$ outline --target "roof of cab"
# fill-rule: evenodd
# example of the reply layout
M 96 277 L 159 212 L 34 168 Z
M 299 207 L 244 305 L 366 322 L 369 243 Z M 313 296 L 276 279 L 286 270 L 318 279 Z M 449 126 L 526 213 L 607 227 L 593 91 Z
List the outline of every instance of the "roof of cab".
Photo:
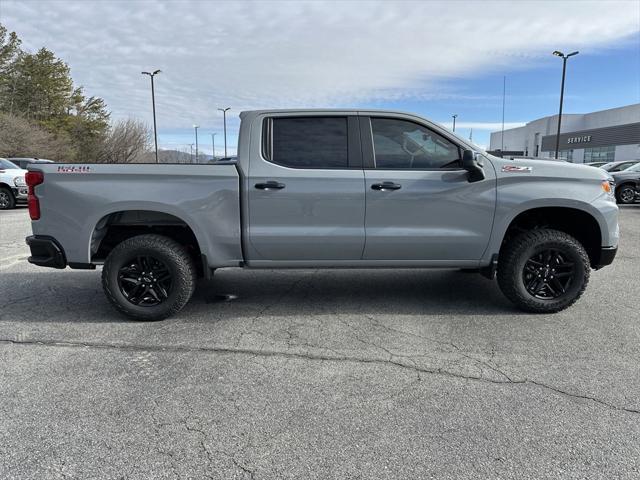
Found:
M 477 146 L 466 139 L 451 131 L 439 123 L 429 120 L 414 113 L 394 110 L 370 109 L 348 108 L 328 108 L 316 109 L 311 108 L 307 109 L 272 109 L 252 110 L 242 111 L 239 117 L 243 120 L 252 119 L 260 115 L 281 114 L 333 114 L 356 115 L 390 115 L 407 117 L 430 124 L 437 130 L 441 130 L 445 135 L 452 135 L 459 141 L 475 150 L 479 150 Z

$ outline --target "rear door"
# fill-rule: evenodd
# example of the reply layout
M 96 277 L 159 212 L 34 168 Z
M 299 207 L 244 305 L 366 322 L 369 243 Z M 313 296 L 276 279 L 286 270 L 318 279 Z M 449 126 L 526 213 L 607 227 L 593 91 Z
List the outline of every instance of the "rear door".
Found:
M 486 179 L 470 184 L 467 172 L 461 168 L 462 148 L 455 142 L 455 138 L 409 119 L 398 117 L 361 117 L 360 122 L 363 141 L 363 159 L 365 167 L 366 211 L 366 243 L 363 260 L 403 260 L 444 262 L 479 260 L 488 244 L 492 227 L 496 198 L 496 179 L 492 166 L 486 163 L 484 170 Z
M 296 115 L 277 114 L 263 118 L 259 131 L 261 135 L 260 150 L 251 152 L 247 186 L 249 206 L 249 251 L 247 257 L 252 264 L 264 261 L 279 263 L 293 262 L 304 263 L 351 261 L 360 259 L 364 248 L 364 220 L 365 198 L 358 120 L 356 116 L 334 114 Z

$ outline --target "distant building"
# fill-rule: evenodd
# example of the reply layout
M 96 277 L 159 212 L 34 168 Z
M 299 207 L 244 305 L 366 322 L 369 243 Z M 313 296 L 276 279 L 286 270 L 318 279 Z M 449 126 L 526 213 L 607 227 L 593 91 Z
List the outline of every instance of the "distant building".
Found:
M 562 114 L 559 150 L 559 158 L 576 163 L 583 163 L 599 161 L 640 160 L 640 103 L 627 106 L 583 114 Z M 522 156 L 538 158 L 554 158 L 555 152 L 558 114 L 534 120 L 521 127 L 504 130 L 504 141 L 501 131 L 491 132 L 489 152 L 506 157 Z

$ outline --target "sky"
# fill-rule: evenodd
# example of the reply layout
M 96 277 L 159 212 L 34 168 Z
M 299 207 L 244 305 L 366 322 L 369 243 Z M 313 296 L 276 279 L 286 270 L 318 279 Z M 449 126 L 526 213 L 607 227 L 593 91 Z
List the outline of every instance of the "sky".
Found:
M 321 107 L 376 108 L 409 111 L 451 127 L 451 114 L 457 114 L 456 132 L 487 148 L 490 132 L 502 128 L 503 81 L 506 77 L 505 128 L 514 127 L 558 111 L 562 59 L 551 55 L 552 50 L 581 51 L 568 62 L 564 112 L 582 113 L 640 102 L 640 1 L 463 1 L 232 1 L 126 1 L 0 0 L 0 23 L 19 34 L 27 51 L 47 47 L 69 64 L 76 85 L 83 85 L 87 94 L 104 97 L 114 120 L 130 117 L 152 124 L 150 81 L 140 71 L 162 69 L 155 81 L 156 103 L 160 147 L 187 150 L 195 142 L 193 125 L 198 123 L 200 150 L 211 154 L 211 133 L 216 131 L 216 154 L 223 153 L 222 116 L 217 107 L 232 107 L 228 114 L 228 154 L 235 154 L 240 111 L 260 108 Z

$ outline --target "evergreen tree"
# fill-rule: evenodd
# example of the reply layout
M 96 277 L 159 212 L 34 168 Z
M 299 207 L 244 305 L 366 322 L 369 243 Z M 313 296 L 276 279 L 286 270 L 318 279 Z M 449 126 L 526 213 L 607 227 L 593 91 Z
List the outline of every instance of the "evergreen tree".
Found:
M 110 161 L 104 153 L 115 151 L 112 147 L 114 132 L 134 130 L 118 128 L 111 130 L 109 124 L 110 114 L 103 99 L 95 96 L 86 97 L 82 87 L 74 87 L 69 66 L 51 51 L 43 47 L 34 54 L 21 50 L 21 42 L 15 32 L 10 32 L 0 23 L 0 113 L 20 118 L 15 121 L 5 117 L 6 125 L 18 125 L 12 131 L 24 130 L 30 121 L 34 127 L 34 133 L 23 138 L 42 138 L 41 127 L 52 136 L 50 141 L 56 141 L 58 145 L 69 145 L 64 160 L 81 162 Z M 119 135 L 119 145 L 129 154 L 116 156 L 131 161 L 136 150 L 144 151 L 146 147 L 141 135 Z M 20 148 L 13 137 L 3 139 L 0 131 L 0 145 L 3 141 L 14 150 Z M 25 145 L 23 151 L 33 151 L 33 146 Z

